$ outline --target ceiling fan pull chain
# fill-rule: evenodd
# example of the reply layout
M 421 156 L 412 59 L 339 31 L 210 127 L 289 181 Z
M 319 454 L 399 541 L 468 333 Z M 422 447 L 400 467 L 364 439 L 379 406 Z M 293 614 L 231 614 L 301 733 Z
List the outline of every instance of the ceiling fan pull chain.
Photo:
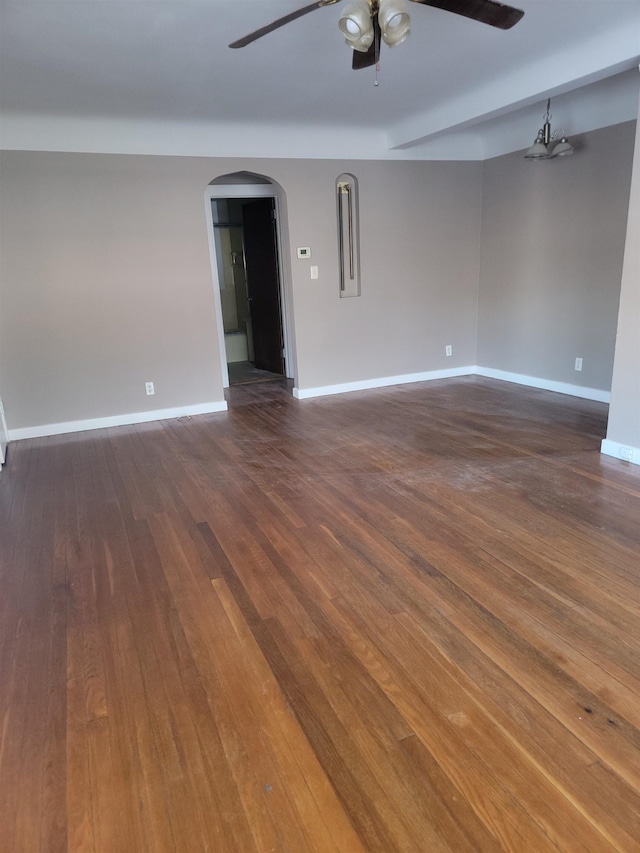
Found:
M 376 63 L 375 68 L 375 76 L 374 87 L 378 87 L 379 85 L 378 72 L 379 74 L 380 67 L 379 63 Z

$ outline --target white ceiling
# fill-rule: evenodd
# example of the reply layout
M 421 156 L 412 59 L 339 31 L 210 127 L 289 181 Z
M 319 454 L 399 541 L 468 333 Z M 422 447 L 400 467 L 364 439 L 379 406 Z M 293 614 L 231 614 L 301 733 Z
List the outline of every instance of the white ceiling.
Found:
M 8 147 L 215 155 L 481 159 L 528 146 L 539 127 L 548 96 L 552 96 L 553 123 L 573 134 L 636 117 L 640 76 L 640 0 L 512 0 L 526 15 L 512 30 L 502 31 L 431 7 L 410 3 L 412 31 L 408 41 L 394 49 L 383 47 L 377 88 L 374 69 L 351 71 L 351 53 L 337 28 L 340 4 L 316 10 L 240 50 L 230 50 L 227 43 L 309 2 L 301 0 L 0 0 L 0 98 L 2 145 Z

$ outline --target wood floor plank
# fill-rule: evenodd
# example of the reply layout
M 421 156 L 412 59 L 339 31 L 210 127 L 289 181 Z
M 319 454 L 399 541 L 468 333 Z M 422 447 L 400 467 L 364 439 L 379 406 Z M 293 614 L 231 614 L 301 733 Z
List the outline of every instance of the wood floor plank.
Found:
M 61 442 L 55 445 L 53 464 L 53 519 L 51 543 L 47 542 L 44 550 L 51 560 L 51 571 L 50 576 L 52 612 L 48 653 L 48 680 L 47 693 L 48 701 L 44 724 L 46 731 L 44 741 L 43 782 L 44 799 L 41 816 L 40 847 L 49 845 L 52 850 L 66 850 L 68 843 L 68 829 L 65 817 L 66 805 L 66 698 L 68 665 L 66 639 L 68 620 L 69 589 L 67 579 L 65 531 L 73 516 L 73 493 L 68 480 L 63 474 L 69 458 L 66 443 Z
M 277 848 L 280 828 L 272 811 L 272 801 L 276 799 L 275 808 L 283 810 L 293 837 L 300 841 L 285 790 L 276 771 L 267 766 L 267 751 L 262 739 L 255 703 L 247 703 L 241 672 L 245 673 L 246 662 L 235 660 L 230 649 L 232 631 L 210 581 L 203 572 L 202 579 L 205 585 L 202 591 L 185 589 L 178 564 L 182 562 L 181 547 L 175 531 L 169 530 L 166 519 L 152 520 L 151 526 L 168 581 L 182 621 L 213 712 L 226 759 L 253 837 L 253 844 L 259 849 Z M 216 649 L 215 659 L 209 662 L 209 646 Z
M 269 620 L 269 630 L 279 653 L 279 658 L 270 657 L 270 663 L 310 744 L 322 762 L 324 770 L 330 777 L 341 801 L 367 850 L 380 851 L 391 849 L 418 850 L 418 840 L 412 838 L 385 795 L 385 790 L 373 776 L 369 764 L 359 752 L 348 732 L 332 710 L 329 702 L 314 676 L 307 668 L 301 655 L 275 620 Z M 284 664 L 283 670 L 276 667 L 281 660 Z
M 285 380 L 230 388 L 228 412 L 13 443 L 0 480 L 0 847 L 1 853 L 196 853 L 328 852 L 505 853 L 640 853 L 640 470 L 598 454 L 608 412 L 603 404 L 471 376 L 303 401 L 293 400 Z
M 350 823 L 346 818 L 330 784 L 299 726 L 289 713 L 281 690 L 249 627 L 225 582 L 220 579 L 212 582 L 238 639 L 250 653 L 246 656 L 253 671 L 253 679 L 259 684 L 264 703 L 263 718 L 274 727 L 270 731 L 263 722 L 262 729 L 269 732 L 271 750 L 284 764 L 283 768 L 288 787 L 306 837 L 306 849 L 322 851 L 331 849 L 330 838 L 337 850 L 354 852 L 361 849 L 360 843 Z

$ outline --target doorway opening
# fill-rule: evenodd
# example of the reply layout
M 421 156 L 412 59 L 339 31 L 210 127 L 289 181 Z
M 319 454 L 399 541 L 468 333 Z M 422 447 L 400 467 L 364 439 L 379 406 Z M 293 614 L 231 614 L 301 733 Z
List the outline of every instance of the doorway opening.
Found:
M 288 322 L 291 313 L 288 309 L 287 290 L 284 286 L 282 241 L 279 226 L 281 205 L 277 187 L 261 177 L 239 173 L 224 178 L 224 183 L 213 182 L 207 189 L 207 217 L 209 226 L 212 272 L 219 333 L 221 365 L 224 386 L 292 377 Z M 239 183 L 227 183 L 235 178 Z

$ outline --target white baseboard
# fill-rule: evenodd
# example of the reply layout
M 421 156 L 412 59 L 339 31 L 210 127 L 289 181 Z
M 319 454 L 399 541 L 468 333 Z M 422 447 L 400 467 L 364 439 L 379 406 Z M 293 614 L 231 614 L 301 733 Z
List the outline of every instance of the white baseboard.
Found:
M 474 365 L 456 368 L 370 379 L 347 383 L 303 389 L 294 387 L 293 394 L 298 400 L 368 389 L 468 375 L 477 375 L 518 384 L 606 403 L 610 401 L 610 392 L 534 377 Z
M 293 395 L 298 399 L 307 399 L 316 397 L 347 393 L 353 391 L 366 390 L 403 384 L 413 383 L 474 374 L 475 367 L 467 366 L 457 368 L 375 378 L 347 383 L 303 389 L 293 387 Z
M 601 453 L 630 463 L 636 465 L 640 465 L 640 448 L 622 444 L 605 438 L 601 443 Z
M 77 421 L 50 424 L 9 430 L 9 440 L 17 440 L 57 435 L 67 433 L 76 432 L 169 419 L 173 419 L 185 416 L 222 412 L 228 410 L 227 402 L 223 400 L 181 407 L 165 409 Z
M 477 375 L 541 389 L 605 403 L 610 402 L 610 392 L 586 387 L 508 372 L 491 368 L 476 366 L 473 372 Z
M 610 393 L 604 391 L 473 365 L 461 367 L 369 379 L 346 383 L 302 389 L 293 387 L 293 396 L 301 400 L 356 391 L 470 375 L 477 375 L 606 403 L 610 398 Z M 193 415 L 221 412 L 228 410 L 227 402 L 223 400 L 178 408 L 165 409 L 79 421 L 49 424 L 8 430 L 9 440 L 17 440 L 155 421 Z M 620 458 L 615 448 L 610 452 L 603 449 L 602 453 Z M 640 456 L 640 451 L 634 449 L 634 464 Z

